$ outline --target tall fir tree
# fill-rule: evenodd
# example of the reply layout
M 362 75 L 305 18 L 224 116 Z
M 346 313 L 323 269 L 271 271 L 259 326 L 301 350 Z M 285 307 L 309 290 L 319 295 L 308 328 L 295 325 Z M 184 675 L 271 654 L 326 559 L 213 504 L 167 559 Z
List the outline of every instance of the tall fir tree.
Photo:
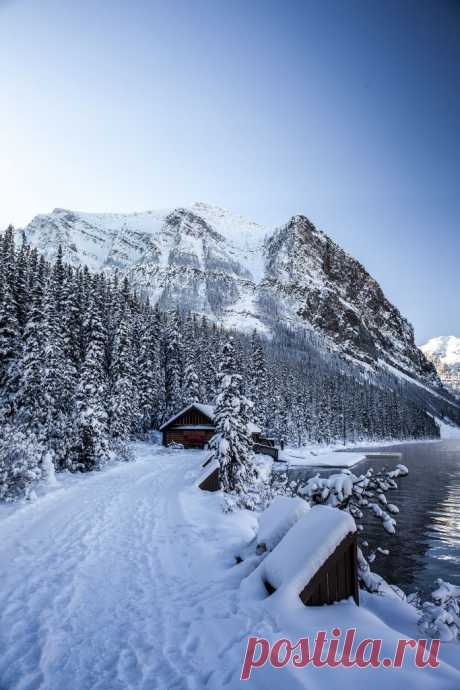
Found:
M 78 387 L 76 395 L 76 423 L 77 441 L 75 449 L 76 454 L 72 461 L 74 467 L 87 471 L 101 466 L 109 457 L 109 438 L 108 413 L 106 405 L 108 396 L 107 374 L 105 368 L 105 342 L 106 336 L 95 294 L 89 301 L 89 312 L 84 327 L 86 338 L 86 348 Z
M 240 375 L 236 373 L 235 353 L 232 339 L 228 338 L 223 347 L 219 375 L 219 387 L 215 405 L 215 418 L 216 434 L 212 441 L 215 457 L 219 464 L 220 487 L 226 493 L 237 497 L 239 505 L 252 508 L 251 490 L 256 474 L 253 458 L 252 440 L 249 430 L 249 411 L 253 405 L 242 395 L 242 380 Z
M 168 320 L 165 337 L 165 416 L 168 417 L 174 414 L 182 405 L 182 341 L 180 329 L 181 322 L 178 310 L 175 310 L 168 315 Z

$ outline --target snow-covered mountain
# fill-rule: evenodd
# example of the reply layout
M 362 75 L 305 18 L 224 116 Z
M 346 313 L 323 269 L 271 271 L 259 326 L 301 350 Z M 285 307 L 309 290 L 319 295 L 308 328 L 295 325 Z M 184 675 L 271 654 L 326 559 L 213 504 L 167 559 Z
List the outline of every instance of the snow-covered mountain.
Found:
M 441 336 L 432 338 L 420 348 L 425 355 L 435 366 L 444 385 L 458 395 L 460 395 L 460 338 L 452 335 L 450 336 Z
M 257 329 L 269 335 L 280 329 L 314 331 L 326 345 L 359 362 L 373 366 L 394 368 L 431 384 L 439 384 L 435 369 L 415 345 L 412 326 L 386 298 L 379 285 L 360 264 L 302 215 L 293 216 L 282 228 L 272 229 L 245 219 L 221 208 L 196 202 L 189 207 L 129 214 L 95 214 L 56 209 L 50 214 L 36 216 L 24 230 L 27 241 L 52 260 L 61 244 L 65 260 L 75 265 L 86 264 L 91 271 L 111 271 L 117 269 L 163 308 L 171 308 L 178 304 L 199 314 L 203 314 L 226 327 L 247 330 Z

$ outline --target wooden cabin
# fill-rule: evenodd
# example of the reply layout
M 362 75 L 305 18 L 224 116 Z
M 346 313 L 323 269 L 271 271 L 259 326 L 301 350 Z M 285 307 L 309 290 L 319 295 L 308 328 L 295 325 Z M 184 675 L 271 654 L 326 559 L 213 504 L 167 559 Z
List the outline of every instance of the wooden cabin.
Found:
M 186 448 L 205 448 L 215 433 L 214 406 L 200 403 L 193 403 L 184 408 L 162 425 L 159 430 L 163 432 L 163 445 L 167 446 L 174 442 L 180 444 Z M 271 455 L 276 461 L 278 458 L 278 450 L 274 445 L 273 440 L 264 437 L 261 430 L 257 425 L 250 423 L 248 429 L 251 433 L 254 444 L 254 452 Z
M 160 428 L 163 434 L 163 445 L 167 446 L 173 443 L 178 443 L 184 446 L 184 448 L 205 448 L 215 433 L 215 426 L 213 422 L 214 410 L 213 406 L 196 403 L 187 406 L 163 424 Z

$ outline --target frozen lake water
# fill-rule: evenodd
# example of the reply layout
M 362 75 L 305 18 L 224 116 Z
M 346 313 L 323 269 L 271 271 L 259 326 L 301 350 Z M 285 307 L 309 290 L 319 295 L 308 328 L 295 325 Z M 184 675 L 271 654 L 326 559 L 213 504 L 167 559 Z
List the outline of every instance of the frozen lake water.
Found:
M 364 461 L 350 469 L 358 475 L 372 466 L 377 470 L 384 466 L 390 468 L 401 462 L 409 468 L 409 476 L 398 479 L 398 489 L 388 492 L 388 499 L 399 507 L 400 514 L 395 516 L 398 524 L 396 535 L 389 535 L 384 532 L 379 521 L 366 511 L 365 516 L 366 534 L 370 543 L 390 549 L 390 556 L 378 556 L 372 565 L 372 569 L 382 575 L 388 582 L 399 585 L 407 593 L 417 590 L 430 592 L 437 577 L 460 586 L 460 439 L 435 442 L 403 444 L 382 448 L 383 452 L 398 451 L 403 453 L 402 459 L 373 459 Z M 290 475 L 310 477 L 317 472 L 328 475 L 336 471 L 330 468 L 300 469 L 290 470 Z M 380 449 L 373 447 L 368 450 L 374 452 Z

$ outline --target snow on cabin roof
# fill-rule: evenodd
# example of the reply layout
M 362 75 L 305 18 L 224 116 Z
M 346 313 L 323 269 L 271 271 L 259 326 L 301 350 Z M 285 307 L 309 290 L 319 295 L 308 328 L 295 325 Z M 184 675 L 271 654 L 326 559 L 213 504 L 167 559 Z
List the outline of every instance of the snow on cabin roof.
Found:
M 264 580 L 269 582 L 275 589 L 288 588 L 296 596 L 300 594 L 316 573 L 347 535 L 356 532 L 356 524 L 351 515 L 339 509 L 326 506 L 315 506 L 301 517 L 291 528 L 280 542 L 261 564 L 261 575 Z
M 200 411 L 212 421 L 214 420 L 215 406 L 208 404 L 197 403 L 193 403 L 188 405 L 171 418 L 161 425 L 160 430 L 161 431 L 172 423 L 177 419 L 183 414 L 189 410 L 194 408 Z M 251 434 L 258 433 L 262 430 L 255 424 L 249 421 L 248 426 L 248 430 Z
M 200 403 L 193 403 L 188 405 L 181 410 L 175 415 L 169 419 L 160 427 L 160 431 L 169 425 L 189 410 L 193 408 L 197 409 L 210 419 L 212 421 L 214 417 L 214 406 Z
M 213 420 L 215 412 L 215 407 L 212 405 L 199 403 L 195 403 L 193 406 L 203 413 L 204 415 L 209 417 L 212 421 Z

